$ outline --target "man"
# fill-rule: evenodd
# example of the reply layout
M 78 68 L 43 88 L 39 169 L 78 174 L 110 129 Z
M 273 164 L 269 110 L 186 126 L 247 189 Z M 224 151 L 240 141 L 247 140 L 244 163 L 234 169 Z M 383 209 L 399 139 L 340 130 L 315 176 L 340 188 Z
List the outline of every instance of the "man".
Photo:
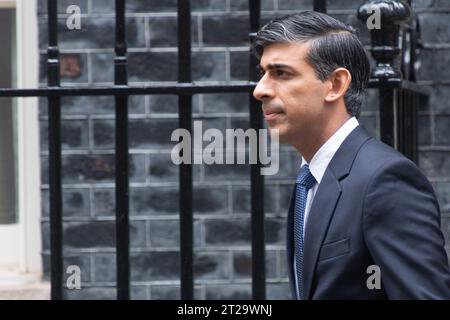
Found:
M 412 162 L 388 146 L 369 136 L 357 121 L 360 111 L 360 98 L 368 80 L 370 68 L 365 52 L 353 29 L 329 16 L 315 12 L 302 12 L 273 20 L 259 31 L 253 44 L 253 49 L 260 61 L 262 76 L 254 92 L 254 97 L 261 101 L 265 118 L 271 130 L 277 130 L 281 142 L 293 145 L 302 156 L 302 163 L 289 210 L 287 228 L 287 250 L 290 282 L 294 298 L 301 299 L 450 299 L 450 275 L 447 255 L 444 249 L 444 240 L 440 227 L 440 212 L 432 187 L 426 178 Z

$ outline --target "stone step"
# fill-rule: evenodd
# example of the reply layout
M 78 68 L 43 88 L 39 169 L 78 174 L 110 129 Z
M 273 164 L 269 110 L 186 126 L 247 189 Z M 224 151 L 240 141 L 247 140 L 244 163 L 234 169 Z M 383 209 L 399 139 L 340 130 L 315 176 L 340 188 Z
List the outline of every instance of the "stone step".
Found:
M 50 299 L 50 286 L 49 282 L 42 281 L 40 275 L 36 274 L 27 274 L 15 272 L 0 270 L 0 300 L 46 300 Z

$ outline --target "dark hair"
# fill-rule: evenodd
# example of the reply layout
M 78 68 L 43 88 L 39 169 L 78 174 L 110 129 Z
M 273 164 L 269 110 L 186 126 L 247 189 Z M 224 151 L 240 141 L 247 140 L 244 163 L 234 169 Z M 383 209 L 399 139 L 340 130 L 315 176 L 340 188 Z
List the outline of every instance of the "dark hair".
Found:
M 344 67 L 350 72 L 352 79 L 349 87 L 345 94 L 344 99 L 347 111 L 350 115 L 359 117 L 361 106 L 361 97 L 369 79 L 370 65 L 362 44 L 358 38 L 355 29 L 325 14 L 313 11 L 306 11 L 274 19 L 261 28 L 252 44 L 252 52 L 260 59 L 266 46 L 274 43 L 311 41 L 311 46 L 307 58 L 307 62 L 312 65 L 318 78 L 323 82 L 335 70 L 340 67 Z

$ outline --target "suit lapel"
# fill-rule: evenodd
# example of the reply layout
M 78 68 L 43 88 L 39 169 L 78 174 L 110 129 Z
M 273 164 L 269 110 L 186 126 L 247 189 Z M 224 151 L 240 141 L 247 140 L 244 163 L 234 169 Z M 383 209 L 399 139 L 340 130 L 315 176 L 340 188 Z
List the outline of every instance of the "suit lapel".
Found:
M 303 271 L 304 277 L 303 296 L 307 299 L 309 299 L 311 286 L 319 252 L 337 203 L 342 191 L 339 183 L 332 173 L 327 169 L 316 193 L 310 210 L 305 230 L 304 253 L 304 264 Z
M 294 184 L 293 191 L 291 197 L 290 204 L 288 212 L 287 227 L 287 242 L 286 240 L 287 248 L 286 254 L 287 256 L 287 261 L 289 281 L 291 289 L 292 295 L 295 299 L 297 295 L 295 287 L 295 283 L 293 265 L 294 240 L 293 238 L 294 222 L 293 224 L 294 218 L 294 214 L 295 192 L 296 188 Z
M 359 126 L 352 131 L 339 148 L 330 162 L 327 168 L 314 198 L 308 217 L 305 230 L 304 253 L 304 266 L 303 271 L 304 277 L 303 296 L 307 299 L 311 299 L 311 288 L 317 263 L 319 252 L 334 213 L 342 191 L 340 181 L 346 177 L 349 173 L 354 160 L 360 148 L 370 137 L 362 127 Z M 292 253 L 290 253 L 291 259 L 292 262 Z M 294 230 L 290 228 L 287 230 Z

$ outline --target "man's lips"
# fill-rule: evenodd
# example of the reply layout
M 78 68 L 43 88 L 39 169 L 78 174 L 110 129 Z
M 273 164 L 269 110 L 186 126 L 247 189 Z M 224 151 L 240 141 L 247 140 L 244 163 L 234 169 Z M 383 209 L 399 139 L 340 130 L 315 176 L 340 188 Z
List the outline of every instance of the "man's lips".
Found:
M 282 115 L 284 113 L 280 110 L 272 109 L 265 109 L 264 112 L 265 120 L 268 121 L 274 120 L 278 117 Z

